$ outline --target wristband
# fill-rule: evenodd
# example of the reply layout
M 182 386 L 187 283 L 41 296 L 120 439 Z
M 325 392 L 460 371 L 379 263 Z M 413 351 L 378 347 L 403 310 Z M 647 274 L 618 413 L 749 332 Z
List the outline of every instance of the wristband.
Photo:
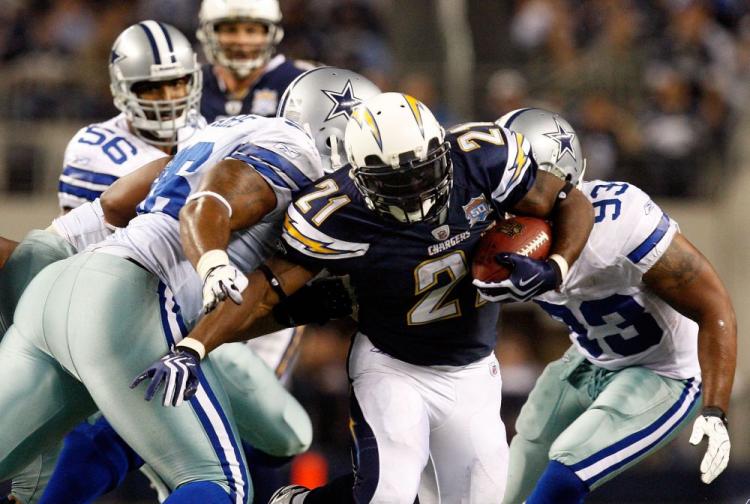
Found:
M 716 406 L 710 406 L 703 408 L 702 413 L 701 411 L 702 416 L 707 416 L 718 417 L 722 422 L 726 426 L 728 426 L 728 420 L 724 411 L 720 407 Z
M 232 208 L 230 204 L 225 197 L 220 194 L 213 191 L 201 191 L 194 193 L 187 197 L 185 204 L 191 201 L 204 197 L 212 197 L 218 201 L 228 210 L 228 216 L 230 219 L 233 213 Z
M 221 249 L 214 249 L 204 253 L 200 258 L 196 266 L 196 269 L 202 281 L 204 281 L 211 270 L 219 266 L 224 266 L 229 264 L 229 259 L 227 253 Z
M 569 266 L 567 260 L 562 256 L 558 254 L 553 254 L 548 257 L 548 261 L 554 262 L 558 266 L 560 274 L 560 285 L 563 283 L 566 277 L 569 270 Z
M 201 342 L 196 339 L 190 337 L 186 337 L 176 344 L 176 348 L 185 348 L 193 351 L 197 353 L 200 360 L 204 358 L 206 353 L 205 346 Z

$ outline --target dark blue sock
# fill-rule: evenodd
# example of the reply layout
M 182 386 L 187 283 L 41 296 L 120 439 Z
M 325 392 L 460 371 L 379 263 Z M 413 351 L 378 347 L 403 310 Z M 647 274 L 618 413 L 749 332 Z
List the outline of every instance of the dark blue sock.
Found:
M 102 416 L 94 425 L 85 422 L 81 423 L 66 436 L 62 450 L 53 473 L 39 504 L 57 504 L 63 502 L 67 504 L 87 504 L 92 502 L 98 497 L 117 487 L 121 483 L 128 472 L 138 468 L 143 462 L 112 428 Z
M 164 504 L 233 504 L 228 493 L 217 484 L 209 481 L 195 481 L 183 485 L 178 488 L 165 500 Z
M 294 456 L 281 457 L 270 455 L 262 451 L 243 441 L 242 444 L 248 466 L 251 470 L 253 485 L 255 502 L 262 503 L 266 503 L 274 492 L 280 487 L 285 485 L 288 478 L 288 471 L 281 468 L 292 460 Z
M 568 467 L 556 461 L 550 461 L 546 469 L 537 483 L 532 493 L 526 501 L 527 504 L 582 504 L 584 497 L 590 492 L 585 483 Z

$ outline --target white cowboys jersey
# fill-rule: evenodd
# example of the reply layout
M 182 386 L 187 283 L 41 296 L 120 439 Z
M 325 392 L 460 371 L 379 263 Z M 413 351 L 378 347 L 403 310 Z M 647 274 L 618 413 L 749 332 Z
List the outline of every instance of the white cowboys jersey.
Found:
M 101 123 L 92 124 L 79 130 L 66 147 L 63 170 L 59 178 L 58 195 L 60 208 L 74 208 L 86 202 L 95 200 L 113 183 L 119 178 L 154 160 L 167 155 L 160 149 L 145 142 L 130 131 L 124 113 Z M 194 132 L 205 127 L 205 120 L 197 114 L 191 115 L 187 126 L 178 131 L 178 139 L 189 139 Z
M 644 366 L 663 376 L 680 379 L 697 376 L 700 372 L 697 356 L 697 324 L 679 313 L 653 293 L 649 292 L 641 277 L 658 261 L 679 231 L 677 223 L 671 219 L 640 189 L 625 182 L 587 181 L 580 188 L 591 200 L 595 210 L 595 224 L 584 250 L 569 272 L 561 292 L 549 292 L 536 298 L 537 303 L 552 316 L 569 326 L 571 340 L 590 361 L 606 369 L 615 370 L 634 365 Z
M 119 229 L 105 241 L 93 246 L 92 249 L 134 259 L 157 276 L 171 289 L 180 305 L 184 319 L 191 324 L 199 315 L 202 302 L 202 284 L 196 272 L 184 255 L 180 241 L 178 215 L 188 196 L 198 188 L 205 172 L 221 160 L 228 158 L 241 160 L 263 177 L 276 194 L 277 207 L 258 223 L 247 230 L 233 234 L 228 250 L 232 262 L 243 272 L 250 272 L 271 255 L 276 246 L 285 209 L 295 195 L 323 174 L 322 164 L 312 138 L 302 128 L 286 119 L 245 115 L 232 117 L 213 123 L 189 140 L 154 183 L 148 196 L 138 207 L 138 214 L 124 229 Z

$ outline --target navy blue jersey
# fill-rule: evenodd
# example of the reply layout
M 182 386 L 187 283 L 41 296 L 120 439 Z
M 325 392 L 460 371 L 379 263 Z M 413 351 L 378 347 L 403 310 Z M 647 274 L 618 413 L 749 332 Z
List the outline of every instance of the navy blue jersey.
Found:
M 228 96 L 224 87 L 215 74 L 211 65 L 204 65 L 202 69 L 203 73 L 203 90 L 200 112 L 209 123 L 222 118 L 242 114 L 253 114 L 267 117 L 274 116 L 277 110 L 279 101 L 283 93 L 290 83 L 299 75 L 313 67 L 308 63 L 292 60 L 288 60 L 282 55 L 278 55 L 269 61 L 265 71 L 253 85 L 243 100 L 234 100 Z
M 381 218 L 368 208 L 345 167 L 326 177 L 300 195 L 288 208 L 283 233 L 288 259 L 311 269 L 325 268 L 336 274 L 349 274 L 359 305 L 359 328 L 377 348 L 403 361 L 421 365 L 465 365 L 489 354 L 495 347 L 499 305 L 483 303 L 471 282 L 470 267 L 475 247 L 482 233 L 526 194 L 535 181 L 536 165 L 530 157 L 528 142 L 521 136 L 491 123 L 475 123 L 461 127 L 448 134 L 453 170 L 453 182 L 447 219 L 444 223 L 421 223 L 406 225 Z

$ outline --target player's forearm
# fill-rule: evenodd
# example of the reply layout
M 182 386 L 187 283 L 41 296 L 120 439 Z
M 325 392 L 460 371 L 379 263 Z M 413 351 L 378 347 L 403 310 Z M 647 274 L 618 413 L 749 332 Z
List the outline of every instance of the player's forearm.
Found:
M 211 250 L 226 250 L 230 237 L 230 217 L 227 209 L 222 203 L 215 199 L 206 197 L 190 201 L 183 208 L 180 213 L 180 227 L 181 241 L 185 254 L 192 264 L 196 267 L 202 255 Z
M 243 302 L 238 305 L 229 301 L 222 302 L 216 309 L 201 319 L 189 335 L 189 338 L 195 339 L 203 345 L 207 354 L 214 349 L 224 343 L 247 340 L 264 334 L 262 327 L 254 328 L 255 323 L 270 313 L 273 306 L 278 302 L 278 298 L 268 284 L 262 273 L 256 271 L 249 276 L 249 284 L 243 293 Z
M 145 199 L 149 192 L 151 185 L 171 159 L 169 155 L 146 164 L 137 170 L 117 180 L 101 195 L 100 200 L 106 222 L 117 227 L 124 227 L 136 214 L 136 206 Z
M 563 257 L 570 266 L 579 256 L 586 244 L 594 222 L 594 214 L 592 205 L 586 197 L 578 189 L 573 189 L 564 200 L 560 200 L 552 216 L 554 231 L 554 240 L 550 255 L 557 254 Z
M 726 413 L 728 411 L 736 364 L 737 347 L 736 328 L 736 321 L 734 311 L 727 299 L 714 309 L 706 311 L 704 315 L 697 320 L 699 325 L 698 344 L 698 354 L 701 370 L 703 389 L 703 407 L 718 406 Z

